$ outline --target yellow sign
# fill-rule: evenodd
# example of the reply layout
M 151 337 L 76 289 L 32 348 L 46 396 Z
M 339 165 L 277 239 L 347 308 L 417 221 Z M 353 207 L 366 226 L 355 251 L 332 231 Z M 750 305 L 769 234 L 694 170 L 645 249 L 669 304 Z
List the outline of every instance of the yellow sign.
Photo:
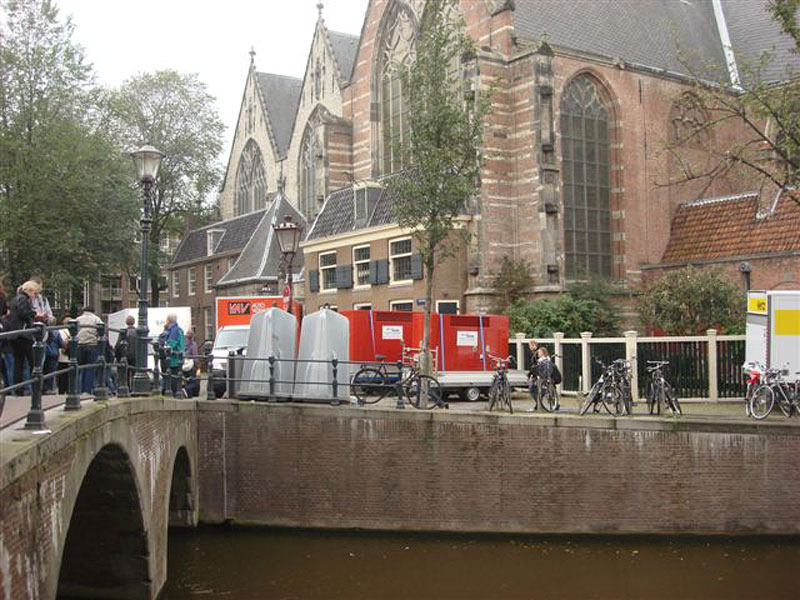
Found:
M 775 335 L 785 335 L 800 336 L 800 310 L 775 310 Z
M 748 298 L 748 304 L 747 311 L 751 313 L 767 315 L 767 298 L 765 294 L 750 294 Z

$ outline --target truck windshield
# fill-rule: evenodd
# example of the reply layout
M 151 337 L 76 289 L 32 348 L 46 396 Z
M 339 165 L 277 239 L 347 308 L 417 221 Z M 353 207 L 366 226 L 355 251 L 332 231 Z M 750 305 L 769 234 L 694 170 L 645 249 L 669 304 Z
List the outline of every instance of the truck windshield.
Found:
M 230 348 L 245 347 L 247 344 L 249 329 L 232 329 L 230 330 L 224 330 L 220 331 L 214 344 L 214 348 Z

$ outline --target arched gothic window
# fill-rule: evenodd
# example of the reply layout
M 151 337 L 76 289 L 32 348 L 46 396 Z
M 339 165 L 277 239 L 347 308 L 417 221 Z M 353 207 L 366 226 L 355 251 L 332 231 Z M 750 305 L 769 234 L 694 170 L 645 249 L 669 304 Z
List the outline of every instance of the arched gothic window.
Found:
M 237 167 L 235 194 L 235 211 L 237 216 L 261 209 L 266 205 L 266 187 L 264 163 L 260 149 L 254 140 L 250 139 L 243 150 Z
M 300 150 L 299 184 L 300 192 L 300 210 L 308 220 L 312 219 L 318 210 L 317 199 L 323 192 L 320 180 L 320 169 L 322 163 L 321 149 L 315 129 L 309 126 L 305 131 Z
M 609 109 L 595 80 L 586 74 L 574 79 L 564 90 L 560 105 L 560 119 L 563 183 L 565 272 L 567 279 L 582 279 L 592 276 L 610 277 L 612 273 L 610 186 L 611 170 L 609 132 Z
M 381 64 L 379 84 L 380 102 L 380 118 L 382 133 L 382 172 L 386 174 L 394 172 L 402 168 L 402 159 L 397 147 L 408 137 L 407 105 L 403 97 L 400 71 L 411 64 L 414 58 L 413 44 L 416 33 L 413 14 L 406 10 L 399 8 L 384 37 L 380 55 Z

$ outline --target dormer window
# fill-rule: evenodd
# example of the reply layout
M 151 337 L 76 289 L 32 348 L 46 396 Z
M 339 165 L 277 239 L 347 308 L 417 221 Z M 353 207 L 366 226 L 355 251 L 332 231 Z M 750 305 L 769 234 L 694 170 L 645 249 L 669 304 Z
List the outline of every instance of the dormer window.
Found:
M 382 189 L 376 182 L 354 185 L 354 226 L 357 228 L 364 227 L 367 223 L 376 205 L 381 193 Z
M 212 229 L 207 231 L 207 255 L 210 256 L 215 253 L 216 249 L 225 233 L 225 230 L 221 229 Z

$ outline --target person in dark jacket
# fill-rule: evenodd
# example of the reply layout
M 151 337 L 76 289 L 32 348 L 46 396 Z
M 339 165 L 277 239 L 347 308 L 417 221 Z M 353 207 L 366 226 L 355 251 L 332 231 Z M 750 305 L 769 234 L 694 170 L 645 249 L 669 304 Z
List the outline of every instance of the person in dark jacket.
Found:
M 135 318 L 131 315 L 126 316 L 127 348 L 125 355 L 128 367 L 128 387 L 131 388 L 136 366 L 136 353 L 137 333 L 135 325 Z M 115 358 L 117 362 L 121 362 L 123 357 L 121 340 L 123 336 L 119 336 L 114 349 Z
M 32 327 L 36 315 L 32 303 L 32 299 L 38 291 L 38 285 L 32 281 L 27 281 L 20 287 L 11 307 L 9 326 L 9 331 L 20 331 Z M 26 364 L 32 374 L 34 366 L 33 345 L 32 337 L 27 336 L 18 336 L 11 340 L 14 357 L 14 382 L 23 382 L 23 368 Z M 25 394 L 22 389 L 17 389 L 14 394 L 20 396 Z
M 4 338 L 0 340 L 0 388 L 12 385 L 13 379 L 13 357 L 10 342 Z M 9 304 L 4 286 L 0 282 L 0 333 L 9 331 Z

